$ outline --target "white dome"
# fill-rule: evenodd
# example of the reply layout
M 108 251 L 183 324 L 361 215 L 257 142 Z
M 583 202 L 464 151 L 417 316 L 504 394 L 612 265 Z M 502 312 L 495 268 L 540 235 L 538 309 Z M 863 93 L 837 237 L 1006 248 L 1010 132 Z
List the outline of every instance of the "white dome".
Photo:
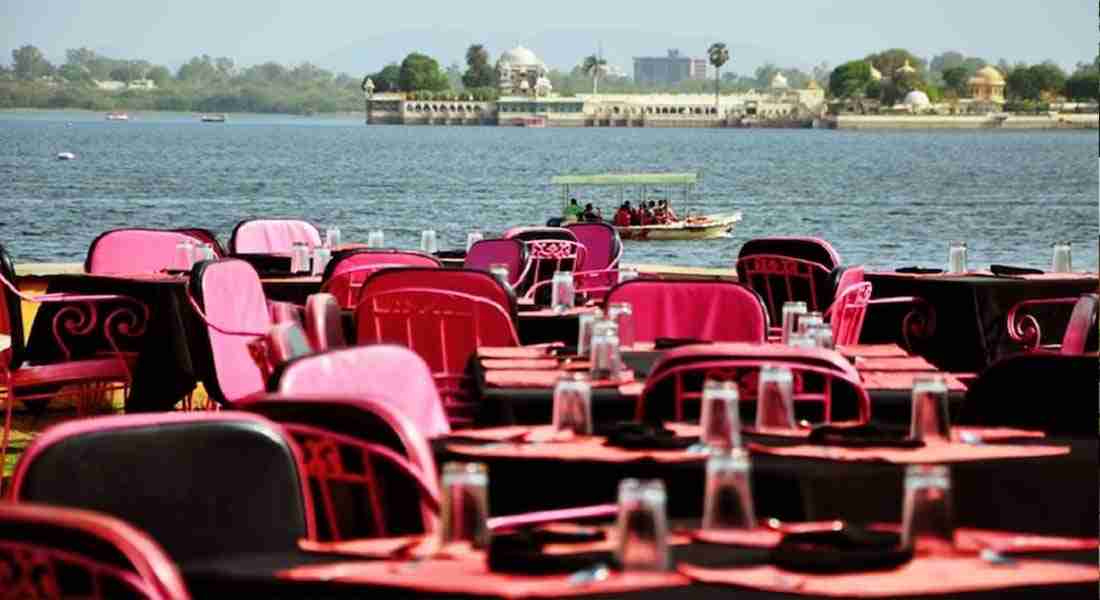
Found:
M 929 106 L 931 103 L 929 98 L 925 92 L 918 90 L 912 90 L 904 97 L 904 104 L 911 106 Z
M 535 87 L 538 88 L 551 88 L 552 86 L 551 82 L 548 78 L 544 77 L 539 77 L 536 82 Z
M 535 66 L 543 64 L 534 52 L 522 46 L 518 46 L 503 53 L 500 59 L 500 63 L 507 63 L 517 66 Z
M 789 86 L 787 78 L 780 72 L 777 72 L 773 78 L 772 78 L 770 86 L 773 88 L 788 88 Z

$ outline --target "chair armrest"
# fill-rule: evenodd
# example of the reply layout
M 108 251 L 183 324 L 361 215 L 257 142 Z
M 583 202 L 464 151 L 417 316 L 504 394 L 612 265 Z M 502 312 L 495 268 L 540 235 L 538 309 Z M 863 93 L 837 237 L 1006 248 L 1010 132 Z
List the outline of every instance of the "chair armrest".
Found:
M 925 340 L 934 335 L 936 328 L 936 313 L 934 308 L 925 298 L 917 296 L 897 296 L 895 297 L 874 298 L 868 301 L 868 306 L 908 304 L 913 306 L 902 320 L 902 338 L 907 350 L 914 351 L 913 340 Z

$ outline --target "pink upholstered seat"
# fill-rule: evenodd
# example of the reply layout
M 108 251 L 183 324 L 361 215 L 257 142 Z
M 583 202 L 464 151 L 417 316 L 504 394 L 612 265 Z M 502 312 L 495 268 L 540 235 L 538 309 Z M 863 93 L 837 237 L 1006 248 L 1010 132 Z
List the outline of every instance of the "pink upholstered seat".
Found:
M 378 269 L 396 267 L 411 267 L 438 268 L 442 266 L 439 260 L 433 256 L 418 252 L 384 249 L 355 249 L 338 252 L 325 269 L 321 291 L 332 294 L 342 308 L 354 308 L 358 302 L 360 291 L 366 279 Z
M 230 254 L 257 254 L 290 253 L 294 243 L 302 242 L 311 248 L 320 247 L 322 243 L 320 235 L 316 227 L 306 221 L 289 219 L 255 219 L 240 221 L 232 232 L 229 243 Z
M 632 306 L 636 341 L 653 341 L 659 338 L 684 338 L 709 341 L 729 341 L 764 342 L 767 330 L 768 318 L 760 299 L 752 290 L 734 282 L 678 280 L 654 280 L 636 279 L 619 284 L 608 293 L 607 303 L 629 302 Z
M 144 533 L 120 520 L 97 512 L 38 504 L 2 502 L 0 506 L 0 561 L 6 568 L 0 575 L 1 595 L 6 598 L 86 598 L 93 600 L 112 598 L 116 594 L 149 600 L 187 600 L 189 596 L 179 571 L 157 543 Z
M 178 259 L 176 245 L 181 242 L 188 241 L 199 244 L 208 242 L 213 235 L 199 230 L 116 229 L 103 233 L 94 240 L 89 248 L 84 267 L 86 272 L 99 274 L 120 273 L 140 273 L 159 272 L 166 269 L 176 269 L 183 268 Z M 220 245 L 214 245 L 216 256 L 220 256 Z
M 872 284 L 868 282 L 852 284 L 839 293 L 825 315 L 832 327 L 834 344 L 843 345 L 858 344 L 872 293 Z
M 1035 350 L 1041 347 L 1051 350 L 1057 349 L 1061 354 L 1082 354 L 1090 350 L 1090 340 L 1095 351 L 1097 333 L 1098 309 L 1100 298 L 1097 294 L 1084 294 L 1076 298 L 1054 298 L 1027 300 L 1018 303 L 1009 310 L 1007 317 L 1007 326 L 1010 337 L 1028 349 Z M 1042 346 L 1042 332 L 1039 321 L 1034 315 L 1029 314 L 1036 306 L 1072 306 L 1067 325 L 1062 337 L 1060 346 L 1054 345 Z
M 601 301 L 608 290 L 618 282 L 618 270 L 623 248 L 621 240 L 616 229 L 605 223 L 574 223 L 565 227 L 575 234 L 578 240 L 585 248 L 585 261 L 575 275 L 576 292 Z
M 282 372 L 276 389 L 282 396 L 308 396 L 369 397 L 381 399 L 410 419 L 425 437 L 434 437 L 448 433 L 450 429 L 431 371 L 423 359 L 407 348 L 390 345 L 357 346 L 356 347 L 319 353 L 290 362 Z
M 333 295 L 325 293 L 319 293 L 308 296 L 305 308 L 305 331 L 315 351 L 322 351 L 347 347 L 347 338 L 344 328 L 341 309 Z
M 502 264 L 508 266 L 509 278 L 509 284 L 514 287 L 518 284 L 526 266 L 526 248 L 522 241 L 514 239 L 486 239 L 475 242 L 466 255 L 463 268 L 488 272 L 493 264 Z

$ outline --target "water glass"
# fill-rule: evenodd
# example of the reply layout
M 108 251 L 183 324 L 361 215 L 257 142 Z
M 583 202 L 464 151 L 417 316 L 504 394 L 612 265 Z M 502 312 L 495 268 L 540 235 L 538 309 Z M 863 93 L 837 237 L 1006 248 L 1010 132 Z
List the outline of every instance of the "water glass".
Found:
M 609 303 L 607 318 L 617 323 L 619 340 L 622 347 L 627 348 L 632 348 L 635 342 L 634 325 L 632 311 L 632 304 L 625 302 Z
M 815 327 L 808 333 L 808 337 L 814 342 L 814 346 L 818 348 L 829 349 L 834 349 L 834 337 L 832 328 L 830 324 L 824 323 Z
M 438 250 L 436 230 L 431 229 L 421 231 L 421 239 L 420 248 L 422 252 L 429 254 L 435 254 Z
M 328 228 L 326 231 L 325 243 L 325 247 L 331 250 L 336 250 L 341 244 L 341 230 L 337 227 L 333 226 Z
M 914 378 L 911 396 L 912 400 L 910 437 L 915 440 L 947 442 L 951 440 L 948 399 L 949 395 L 948 389 L 942 377 L 936 376 L 923 376 Z
M 558 271 L 553 274 L 551 282 L 551 305 L 554 312 L 558 313 L 562 313 L 566 312 L 574 307 L 575 299 L 575 290 L 573 274 L 571 271 Z
M 322 276 L 328 263 L 330 262 L 332 250 L 328 247 L 319 247 L 314 249 L 311 274 L 315 276 Z
M 823 314 L 818 311 L 810 311 L 799 316 L 797 326 L 797 332 L 804 336 L 808 335 L 811 330 L 824 324 Z
M 440 540 L 443 544 L 454 542 L 470 542 L 474 548 L 483 548 L 488 546 L 489 532 L 487 525 L 488 513 L 488 473 L 486 465 L 482 463 L 463 463 L 451 462 L 444 465 L 442 480 L 442 496 Z
M 753 529 L 756 523 L 750 480 L 751 471 L 748 453 L 741 449 L 737 449 L 731 452 L 714 454 L 707 458 L 703 521 L 702 526 L 704 530 L 723 529 Z
M 720 381 L 708 378 L 704 383 L 701 404 L 701 412 L 700 423 L 701 427 L 700 442 L 707 451 L 726 451 L 741 447 L 739 403 L 740 399 L 737 384 L 733 381 Z
M 310 259 L 309 248 L 304 242 L 294 242 L 292 247 L 291 262 L 291 273 L 297 273 L 308 272 Z
M 625 479 L 620 482 L 618 493 L 618 545 L 616 549 L 616 558 L 623 571 L 663 571 L 669 569 L 668 530 L 666 507 L 666 494 L 663 482 L 659 480 L 640 481 L 635 479 Z
M 483 234 L 479 231 L 475 231 L 468 232 L 466 240 L 466 251 L 469 252 L 472 247 L 475 243 L 484 239 Z
M 1059 273 L 1067 273 L 1072 272 L 1072 261 L 1071 257 L 1072 251 L 1072 246 L 1070 242 L 1062 242 L 1053 244 L 1053 249 L 1052 272 Z
M 964 242 L 954 242 L 949 247 L 948 273 L 955 274 L 967 273 L 967 244 Z
M 602 320 L 594 323 L 590 351 L 590 375 L 593 380 L 605 380 L 617 376 L 622 364 L 617 326 L 612 320 Z
M 368 248 L 383 248 L 385 243 L 384 240 L 384 232 L 381 230 L 373 230 L 368 233 L 367 242 Z
M 800 301 L 788 301 L 783 304 L 782 309 L 782 335 L 781 342 L 787 345 L 791 334 L 797 331 L 799 317 L 807 313 L 807 303 Z
M 902 540 L 903 547 L 912 547 L 917 554 L 928 554 L 953 547 L 954 539 L 954 527 L 951 502 L 951 478 L 949 468 L 943 465 L 910 465 L 905 471 Z
M 789 347 L 796 348 L 817 348 L 817 342 L 811 333 L 802 333 L 797 331 L 792 333 L 788 339 L 787 344 Z M 814 331 L 818 330 L 815 326 Z
M 176 253 L 175 268 L 181 271 L 189 271 L 195 261 L 195 244 L 190 240 L 184 240 L 176 243 Z
M 510 281 L 510 274 L 508 265 L 501 263 L 494 263 L 490 265 L 489 272 L 507 289 L 511 290 Z
M 553 416 L 552 423 L 554 431 L 571 431 L 577 435 L 591 435 L 593 430 L 591 410 L 591 386 L 582 373 L 577 373 L 570 376 L 565 376 L 559 379 L 555 387 L 553 395 Z
M 582 356 L 588 356 L 590 353 L 591 342 L 594 326 L 596 322 L 603 320 L 603 311 L 597 308 L 592 311 L 580 314 L 578 318 L 578 326 L 579 332 L 577 344 L 577 355 Z
M 756 419 L 755 424 L 758 429 L 795 429 L 795 423 L 793 405 L 793 375 L 789 368 L 783 366 L 763 365 L 759 371 Z
M 620 268 L 618 271 L 618 283 L 622 283 L 626 281 L 637 279 L 639 275 L 638 271 L 634 269 L 624 268 Z

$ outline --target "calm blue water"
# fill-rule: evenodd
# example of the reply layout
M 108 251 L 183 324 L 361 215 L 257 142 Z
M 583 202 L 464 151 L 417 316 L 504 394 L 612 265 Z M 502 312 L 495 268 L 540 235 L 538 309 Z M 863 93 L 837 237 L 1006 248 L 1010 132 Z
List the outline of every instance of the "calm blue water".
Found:
M 1064 239 L 1073 241 L 1075 268 L 1097 270 L 1098 187 L 1097 132 L 849 132 L 798 130 L 553 129 L 363 126 L 359 120 L 232 115 L 228 124 L 202 124 L 192 115 L 137 112 L 129 123 L 107 122 L 97 113 L 0 113 L 0 238 L 18 261 L 81 261 L 90 241 L 102 230 L 126 226 L 211 228 L 224 239 L 238 220 L 259 215 L 304 217 L 320 225 L 339 224 L 347 241 L 365 241 L 369 229 L 384 228 L 389 243 L 414 248 L 424 227 L 438 230 L 442 246 L 460 247 L 469 229 L 498 232 L 516 224 L 539 224 L 560 211 L 559 197 L 548 183 L 551 175 L 569 173 L 699 170 L 704 180 L 699 195 L 687 209 L 709 213 L 743 210 L 744 219 L 730 239 L 701 242 L 639 242 L 627 244 L 626 261 L 728 267 L 744 239 L 767 235 L 816 235 L 832 240 L 847 264 L 943 266 L 948 240 L 968 241 L 972 266 L 999 263 L 1049 267 L 1051 242 Z M 609 215 L 618 199 L 587 192 L 580 201 L 593 201 Z M 55 161 L 59 151 L 75 152 L 77 161 Z

